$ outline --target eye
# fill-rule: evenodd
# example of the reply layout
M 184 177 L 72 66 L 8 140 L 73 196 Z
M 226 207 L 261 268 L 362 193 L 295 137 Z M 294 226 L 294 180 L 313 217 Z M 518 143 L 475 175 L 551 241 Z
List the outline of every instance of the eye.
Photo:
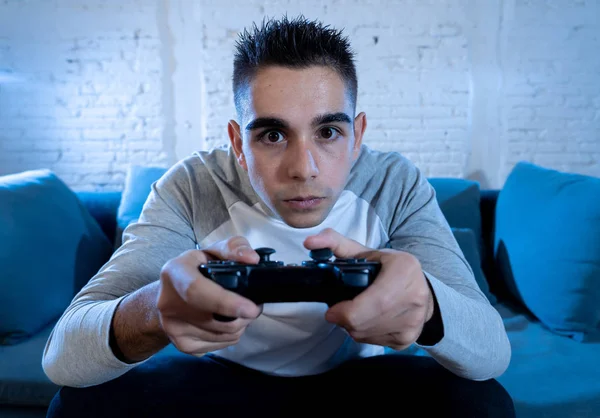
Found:
M 282 139 L 280 133 L 275 131 L 272 131 L 267 134 L 267 138 L 269 142 L 276 142 Z
M 273 144 L 281 142 L 284 138 L 283 134 L 281 132 L 277 131 L 265 131 L 265 132 L 259 135 L 258 140 L 264 142 L 268 144 Z
M 339 133 L 339 131 L 335 128 L 329 127 L 325 127 L 320 130 L 320 134 L 322 138 L 329 140 L 334 139 Z

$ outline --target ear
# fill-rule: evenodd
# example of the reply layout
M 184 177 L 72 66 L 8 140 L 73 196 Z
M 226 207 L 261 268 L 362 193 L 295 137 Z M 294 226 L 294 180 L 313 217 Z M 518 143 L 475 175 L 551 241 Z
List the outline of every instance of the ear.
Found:
M 228 124 L 228 133 L 230 140 L 232 148 L 236 156 L 238 163 L 243 169 L 247 171 L 247 166 L 245 157 L 243 151 L 243 144 L 239 125 L 235 120 L 230 120 Z
M 355 117 L 354 124 L 354 133 L 353 156 L 354 160 L 358 157 L 362 143 L 363 138 L 367 125 L 367 120 L 366 115 L 363 111 Z

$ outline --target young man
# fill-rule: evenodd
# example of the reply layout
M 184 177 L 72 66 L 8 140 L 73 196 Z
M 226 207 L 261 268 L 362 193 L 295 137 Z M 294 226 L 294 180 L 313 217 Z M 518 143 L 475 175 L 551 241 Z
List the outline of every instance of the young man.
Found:
M 445 416 L 514 416 L 511 399 L 495 380 L 509 365 L 511 350 L 500 316 L 483 295 L 436 202 L 434 191 L 420 171 L 399 153 L 380 153 L 361 144 L 367 124 L 365 113 L 356 114 L 357 81 L 350 44 L 338 31 L 301 18 L 268 22 L 241 35 L 235 55 L 233 85 L 238 120 L 228 123 L 229 146 L 193 154 L 175 165 L 155 183 L 138 222 L 125 229 L 123 245 L 72 302 L 50 336 L 42 363 L 49 378 L 64 387 L 55 397 L 48 416 L 169 416 L 188 409 L 202 416 L 229 416 L 235 413 L 278 417 L 292 412 L 353 411 L 362 409 L 371 412 L 414 407 L 421 413 L 443 411 Z M 197 266 L 215 258 L 257 263 L 257 247 L 275 248 L 274 258 L 287 263 L 302 263 L 312 249 L 330 247 L 336 257 L 362 257 L 381 262 L 383 268 L 374 283 L 357 298 L 331 306 L 314 302 L 256 304 L 202 276 Z M 401 350 L 413 344 L 423 347 L 431 356 L 383 355 L 386 346 Z M 173 358 L 153 356 L 170 343 L 187 355 Z M 218 321 L 214 314 L 236 318 L 232 321 Z

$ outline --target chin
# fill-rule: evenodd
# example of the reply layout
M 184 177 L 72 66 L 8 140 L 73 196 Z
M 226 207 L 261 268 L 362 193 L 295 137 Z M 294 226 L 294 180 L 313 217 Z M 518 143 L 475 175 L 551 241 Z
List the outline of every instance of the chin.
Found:
M 321 211 L 310 213 L 293 213 L 281 214 L 282 220 L 288 225 L 294 228 L 301 228 L 299 229 L 309 228 L 317 226 L 323 222 L 327 215 Z

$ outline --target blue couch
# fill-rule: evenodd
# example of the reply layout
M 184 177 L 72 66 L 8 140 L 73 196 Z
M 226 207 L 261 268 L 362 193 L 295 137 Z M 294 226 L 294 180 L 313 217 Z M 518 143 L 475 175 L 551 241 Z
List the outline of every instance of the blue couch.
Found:
M 431 178 L 440 205 L 484 292 L 502 315 L 512 344 L 512 358 L 508 371 L 498 379 L 513 397 L 519 417 L 600 417 L 600 341 L 597 337 L 600 313 L 600 179 L 561 173 L 521 162 L 515 168 L 502 190 L 480 190 L 478 183 L 461 179 Z M 120 231 L 139 214 L 151 183 L 164 171 L 159 168 L 135 167 L 130 170 L 124 192 L 72 192 L 49 171 L 26 172 L 22 178 L 0 177 L 0 225 L 10 226 L 3 231 L 0 258 L 0 345 L 0 417 L 43 417 L 50 401 L 58 389 L 44 374 L 41 363 L 44 346 L 58 315 L 78 289 L 108 257 L 119 241 Z M 63 268 L 75 271 L 64 287 L 65 274 L 55 277 L 37 277 L 35 272 L 59 271 Z M 28 289 L 40 287 L 40 299 L 28 305 L 31 295 L 24 292 L 19 283 Z M 412 347 L 402 352 L 388 351 L 398 355 L 428 355 Z M 171 345 L 157 355 L 181 355 Z M 19 266 L 19 256 L 28 265 L 25 274 Z M 75 244 L 69 244 L 68 233 L 75 233 Z M 11 333 L 10 326 L 20 331 Z M 41 218 L 40 225 L 31 225 Z

